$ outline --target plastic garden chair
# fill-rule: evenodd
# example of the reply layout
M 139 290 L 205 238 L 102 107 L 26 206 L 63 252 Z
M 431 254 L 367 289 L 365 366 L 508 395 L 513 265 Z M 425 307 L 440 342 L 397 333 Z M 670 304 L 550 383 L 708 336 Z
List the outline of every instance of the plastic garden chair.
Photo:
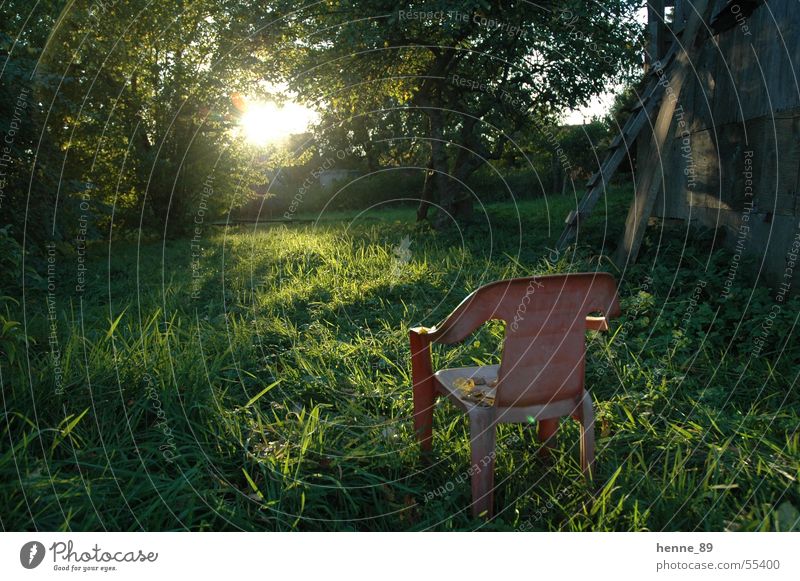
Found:
M 553 445 L 559 419 L 570 415 L 581 423 L 580 460 L 583 473 L 590 478 L 594 461 L 594 412 L 591 398 L 584 386 L 585 330 L 608 330 L 607 318 L 618 317 L 620 312 L 615 279 L 607 273 L 577 273 L 498 281 L 475 290 L 438 326 L 433 328 L 415 327 L 410 330 L 412 364 L 414 428 L 424 454 L 431 451 L 433 411 L 437 396 L 444 396 L 470 416 L 472 515 L 492 517 L 496 425 L 500 423 L 526 423 L 534 419 L 538 424 L 538 437 L 547 452 Z M 507 326 L 500 365 L 447 369 L 433 372 L 430 348 L 431 343 L 450 344 L 461 342 L 487 321 L 494 319 L 503 320 Z

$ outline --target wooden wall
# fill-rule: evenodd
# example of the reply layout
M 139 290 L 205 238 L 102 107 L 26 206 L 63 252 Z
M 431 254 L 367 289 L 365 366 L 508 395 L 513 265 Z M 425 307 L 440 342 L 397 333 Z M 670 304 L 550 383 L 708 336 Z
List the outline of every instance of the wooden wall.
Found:
M 662 153 L 663 185 L 653 212 L 657 216 L 689 220 L 706 226 L 723 228 L 729 234 L 724 237 L 729 245 L 739 244 L 745 252 L 763 260 L 763 270 L 768 280 L 774 282 L 783 279 L 787 265 L 787 255 L 800 229 L 800 2 L 796 0 L 771 0 L 760 5 L 746 20 L 705 40 L 691 71 L 692 82 L 682 91 L 679 101 L 687 124 L 682 130 L 678 122 L 680 111 L 673 118 L 672 137 Z M 641 150 L 637 159 L 647 159 Z

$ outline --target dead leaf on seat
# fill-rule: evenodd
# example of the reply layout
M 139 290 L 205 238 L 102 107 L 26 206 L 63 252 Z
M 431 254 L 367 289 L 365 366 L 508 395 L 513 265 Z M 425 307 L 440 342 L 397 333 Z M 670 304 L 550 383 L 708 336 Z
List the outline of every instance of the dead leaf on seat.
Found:
M 453 387 L 463 393 L 468 394 L 474 390 L 476 386 L 476 382 L 472 378 L 462 377 L 458 377 L 453 380 Z
M 481 405 L 490 406 L 494 405 L 495 397 L 495 389 L 487 386 L 486 379 L 481 377 L 477 378 L 463 377 L 458 377 L 453 380 L 453 387 L 459 392 L 461 397 L 466 400 Z
M 488 406 L 494 406 L 495 396 L 482 392 L 478 391 L 469 394 L 465 394 L 464 398 L 475 403 L 479 405 Z

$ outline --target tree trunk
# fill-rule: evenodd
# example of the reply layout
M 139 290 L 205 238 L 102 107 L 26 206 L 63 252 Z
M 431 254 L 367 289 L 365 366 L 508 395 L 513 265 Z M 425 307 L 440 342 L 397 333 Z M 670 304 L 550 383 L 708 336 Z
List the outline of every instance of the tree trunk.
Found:
M 435 181 L 433 169 L 433 163 L 431 159 L 428 164 L 425 174 L 425 178 L 419 206 L 417 212 L 417 222 L 427 221 L 429 208 L 430 208 L 435 188 Z
M 372 173 L 378 171 L 379 165 L 375 146 L 371 140 L 366 122 L 366 117 L 362 116 L 354 119 L 354 127 L 356 139 L 364 148 L 366 157 L 368 173 Z
M 555 194 L 562 191 L 566 181 L 561 163 L 554 152 L 551 157 L 552 184 L 550 193 Z
M 471 143 L 467 143 L 467 146 L 461 150 L 455 161 L 453 172 L 455 179 L 453 184 L 457 191 L 455 198 L 455 212 L 456 218 L 460 221 L 464 221 L 469 219 L 473 216 L 474 206 L 475 192 L 470 191 L 466 184 L 469 178 L 484 162 L 477 156 L 475 148 Z
M 468 220 L 473 216 L 474 210 L 474 201 L 471 195 L 469 196 L 465 196 L 459 199 L 455 203 L 455 216 L 458 221 L 461 222 Z
M 450 187 L 449 170 L 443 137 L 443 114 L 441 110 L 436 108 L 429 108 L 428 113 L 430 125 L 431 149 L 431 161 L 434 172 L 434 180 L 439 197 L 439 207 L 434 224 L 437 229 L 446 228 L 455 213 L 454 201 L 455 197 L 454 189 Z
M 418 222 L 426 219 L 433 200 L 438 193 L 438 202 L 439 210 L 434 221 L 434 225 L 438 230 L 446 227 L 455 221 L 462 222 L 472 217 L 474 209 L 474 194 L 468 190 L 464 184 L 482 163 L 477 158 L 459 155 L 453 163 L 452 169 L 450 169 L 443 143 L 441 139 L 433 138 L 431 159 L 428 166 L 428 173 L 417 215 Z

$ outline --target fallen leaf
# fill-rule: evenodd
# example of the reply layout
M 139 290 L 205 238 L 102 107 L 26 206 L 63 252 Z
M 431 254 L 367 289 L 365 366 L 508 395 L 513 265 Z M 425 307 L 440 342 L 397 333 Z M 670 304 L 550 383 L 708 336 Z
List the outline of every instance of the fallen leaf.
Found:
M 473 379 L 464 377 L 458 377 L 453 380 L 453 386 L 460 391 L 467 393 L 471 393 L 475 388 L 475 382 Z

